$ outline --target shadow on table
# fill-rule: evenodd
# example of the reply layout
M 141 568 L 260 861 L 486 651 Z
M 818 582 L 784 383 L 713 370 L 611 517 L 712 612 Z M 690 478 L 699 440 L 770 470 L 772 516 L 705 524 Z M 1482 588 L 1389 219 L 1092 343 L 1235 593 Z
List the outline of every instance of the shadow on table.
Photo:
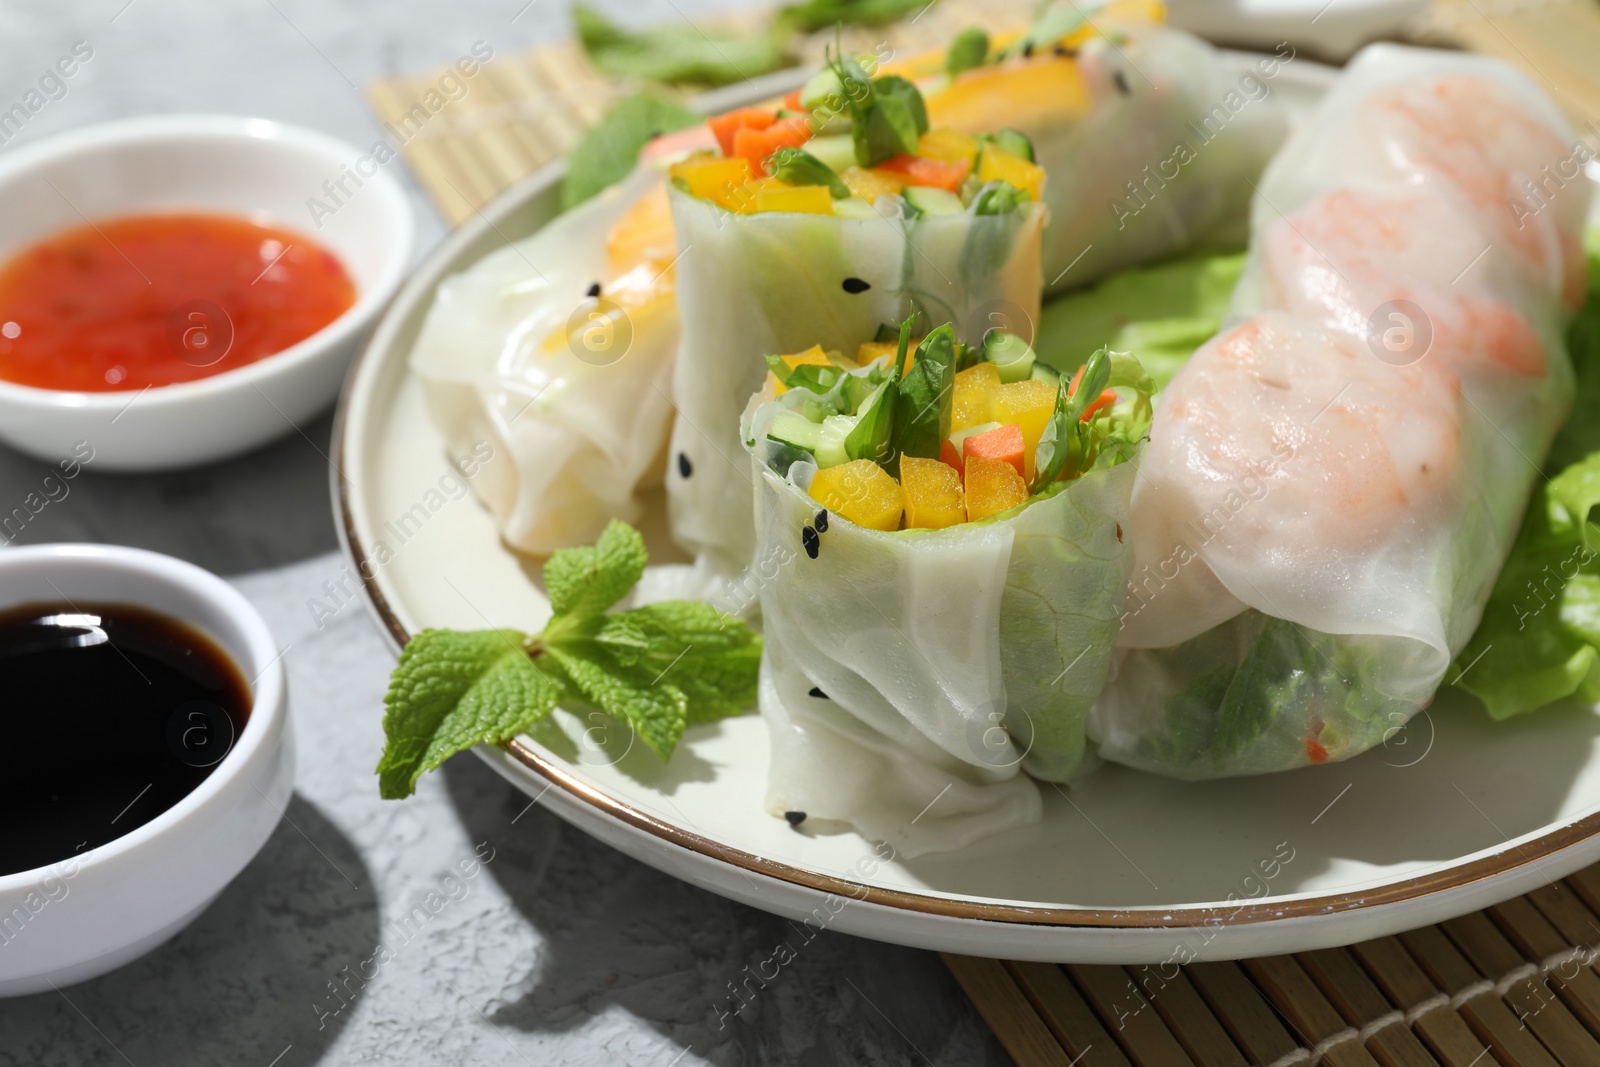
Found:
M 238 1063 L 241 1049 L 259 1049 L 250 1060 L 264 1067 L 292 1045 L 295 1051 L 283 1064 L 315 1062 L 351 1017 L 330 994 L 328 983 L 370 956 L 378 938 L 378 909 L 371 878 L 354 846 L 315 807 L 296 795 L 262 852 L 194 923 L 150 954 L 110 974 L 62 990 L 0 1002 L 0 1065 Z
M 261 448 L 232 459 L 191 469 L 148 474 L 114 473 L 97 468 L 93 459 L 65 481 L 58 466 L 0 446 L 0 542 L 31 544 L 55 542 L 106 542 L 168 553 L 225 575 L 287 565 L 337 548 L 329 492 L 332 420 L 331 411 Z
M 567 1033 L 615 1009 L 629 1012 L 675 1043 L 714 1063 L 806 1065 L 955 1063 L 1004 1065 L 1010 1062 L 935 955 L 824 931 L 819 933 L 690 886 L 628 857 L 568 826 L 512 788 L 478 760 L 454 760 L 442 772 L 469 838 L 494 842 L 498 854 L 486 869 L 544 941 L 520 996 L 491 1014 L 493 1023 L 533 1033 Z

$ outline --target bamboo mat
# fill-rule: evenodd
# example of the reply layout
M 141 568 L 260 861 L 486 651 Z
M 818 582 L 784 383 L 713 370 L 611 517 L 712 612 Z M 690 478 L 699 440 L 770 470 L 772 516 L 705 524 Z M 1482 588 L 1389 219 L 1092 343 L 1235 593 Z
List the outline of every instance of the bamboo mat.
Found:
M 1174 967 L 1056 965 L 1008 962 L 947 955 L 944 961 L 1019 1067 L 1232 1067 L 1323 1063 L 1338 1067 L 1592 1067 L 1600 1064 L 1600 876 L 1599 865 L 1493 908 L 1436 926 L 1352 946 L 1285 956 Z
M 1162 968 L 1035 964 L 944 956 L 952 973 L 1020 1067 L 1231 1067 L 1326 1063 L 1333 1067 L 1600 1067 L 1600 866 L 1497 907 L 1434 927 L 1345 948 L 1263 959 Z M 583 130 L 638 85 L 607 78 L 592 68 L 574 41 L 516 55 L 495 57 L 417 122 L 419 101 L 439 102 L 443 70 L 373 83 L 368 99 L 418 179 L 451 225 L 461 223 L 510 186 L 570 150 Z M 1437 0 L 1405 36 L 1420 43 L 1454 45 L 1501 56 L 1530 70 L 1594 142 L 1600 126 L 1600 6 L 1593 0 Z M 900 57 L 939 47 L 968 24 L 1000 29 L 1027 21 L 1034 0 L 939 0 L 912 22 L 845 30 L 844 47 L 867 52 L 886 42 Z M 798 63 L 816 65 L 832 31 L 799 39 L 794 50 Z M 723 25 L 756 25 L 761 15 L 742 15 Z
M 591 67 L 576 41 L 569 41 L 517 55 L 497 56 L 471 78 L 458 78 L 466 91 L 455 100 L 439 93 L 442 70 L 371 83 L 366 92 L 370 103 L 421 184 L 450 224 L 459 225 L 506 188 L 569 151 L 585 128 L 602 116 L 611 104 L 643 86 L 609 78 Z M 937 0 L 914 19 L 884 26 L 845 28 L 840 42 L 847 51 L 870 52 L 884 42 L 901 58 L 944 46 L 961 29 L 974 24 L 1000 28 L 1026 24 L 1035 5 L 1033 0 Z M 792 49 L 797 65 L 815 67 L 823 62 L 823 49 L 836 41 L 832 30 L 799 37 Z M 430 92 L 445 103 L 420 123 L 409 117 Z M 718 24 L 728 28 L 752 27 L 767 16 L 757 13 L 724 18 Z

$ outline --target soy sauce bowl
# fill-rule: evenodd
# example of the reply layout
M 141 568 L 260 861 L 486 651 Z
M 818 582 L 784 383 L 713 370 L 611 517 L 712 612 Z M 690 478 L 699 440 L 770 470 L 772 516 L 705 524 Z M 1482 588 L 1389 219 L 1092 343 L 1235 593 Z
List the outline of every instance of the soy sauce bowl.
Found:
M 171 115 L 116 121 L 73 130 L 0 155 L 0 261 L 60 231 L 116 216 L 187 212 L 241 217 L 298 231 L 337 256 L 356 285 L 357 302 L 324 328 L 275 354 L 197 380 L 139 390 L 76 392 L 38 388 L 0 380 L 0 441 L 50 463 L 92 448 L 97 470 L 156 470 L 196 465 L 236 455 L 288 433 L 332 404 L 355 351 L 405 277 L 416 237 L 411 203 L 395 173 L 401 162 L 312 130 L 264 119 L 216 115 Z
M 171 808 L 121 837 L 46 867 L 0 876 L 0 997 L 40 992 L 95 977 L 140 957 L 186 927 L 240 873 L 266 842 L 288 806 L 293 784 L 294 757 L 281 655 L 262 617 L 244 597 L 224 581 L 196 566 L 149 551 L 98 545 L 42 545 L 8 549 L 0 554 L 0 610 L 36 602 L 126 604 L 181 620 L 212 638 L 250 682 L 252 705 L 244 727 L 225 756 L 199 785 Z

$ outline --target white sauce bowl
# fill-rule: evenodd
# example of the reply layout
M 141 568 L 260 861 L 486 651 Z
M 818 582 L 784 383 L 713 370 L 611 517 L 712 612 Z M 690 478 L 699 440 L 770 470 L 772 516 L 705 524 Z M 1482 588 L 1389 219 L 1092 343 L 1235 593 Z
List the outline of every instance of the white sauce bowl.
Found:
M 195 465 L 234 455 L 274 439 L 324 409 L 336 395 L 354 352 L 403 279 L 416 240 L 412 206 L 393 170 L 402 165 L 396 157 L 379 166 L 364 150 L 317 132 L 269 120 L 213 115 L 178 115 L 133 119 L 85 127 L 0 155 L 0 261 L 59 231 L 118 216 L 189 211 L 237 216 L 301 232 L 341 259 L 357 290 L 357 302 L 327 327 L 277 354 L 199 380 L 136 391 L 72 392 L 35 388 L 0 380 L 0 440 L 48 462 L 70 455 L 80 441 L 95 449 L 96 469 L 151 470 Z
M 212 638 L 250 681 L 252 704 L 246 724 L 230 750 L 198 787 L 165 812 L 121 837 L 49 867 L 0 876 L 0 997 L 29 994 L 86 980 L 121 966 L 161 944 L 194 920 L 263 847 L 287 807 L 293 789 L 294 757 L 282 658 L 263 618 L 235 588 L 199 567 L 145 550 L 99 545 L 43 545 L 0 551 L 0 610 L 30 603 L 86 602 L 131 604 L 181 620 Z

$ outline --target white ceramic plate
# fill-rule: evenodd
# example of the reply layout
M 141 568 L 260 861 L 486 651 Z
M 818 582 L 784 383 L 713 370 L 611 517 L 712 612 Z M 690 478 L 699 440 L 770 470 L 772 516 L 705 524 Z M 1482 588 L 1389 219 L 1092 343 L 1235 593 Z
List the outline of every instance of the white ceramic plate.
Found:
M 1064 791 L 1045 787 L 1044 821 L 959 852 L 900 862 L 856 835 L 800 833 L 762 810 L 769 748 L 764 723 L 754 714 L 692 729 L 666 768 L 642 749 L 616 759 L 625 737 L 597 751 L 582 744 L 583 722 L 561 720 L 571 745 L 556 751 L 527 739 L 479 754 L 512 782 L 574 825 L 653 866 L 710 890 L 813 925 L 919 947 L 1015 959 L 1147 963 L 1274 954 L 1344 944 L 1439 921 L 1516 895 L 1600 859 L 1600 718 L 1589 708 L 1556 709 L 1498 726 L 1472 705 L 1447 695 L 1385 746 L 1352 761 L 1265 777 L 1188 785 L 1109 766 Z M 504 548 L 489 514 L 469 498 L 452 501 L 438 491 L 450 468 L 405 361 L 438 282 L 500 245 L 533 232 L 556 213 L 561 169 L 553 166 L 527 180 L 446 241 L 403 290 L 354 369 L 341 405 L 335 485 L 344 543 L 377 617 L 396 649 L 422 627 L 538 627 L 549 609 L 530 576 L 538 567 Z M 1332 72 L 1301 61 L 1280 74 L 1277 89 L 1309 104 L 1324 89 Z M 714 106 L 730 106 L 771 95 L 772 82 L 723 94 Z M 392 555 L 382 566 L 367 562 L 381 541 Z

